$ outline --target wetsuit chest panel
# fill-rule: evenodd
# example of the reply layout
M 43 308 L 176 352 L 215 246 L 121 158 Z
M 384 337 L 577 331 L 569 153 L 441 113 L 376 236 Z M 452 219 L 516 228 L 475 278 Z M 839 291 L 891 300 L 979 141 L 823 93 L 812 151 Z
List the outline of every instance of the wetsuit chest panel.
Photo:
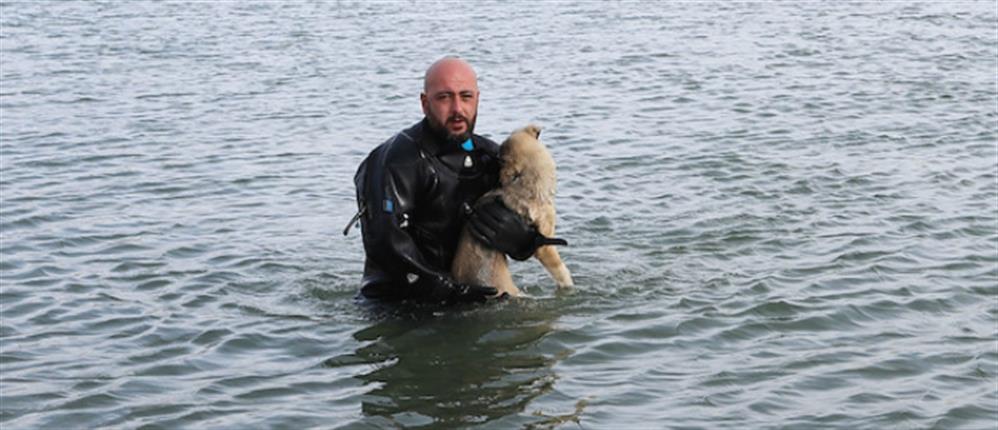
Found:
M 463 208 L 465 203 L 473 204 L 481 195 L 495 187 L 498 179 L 498 164 L 494 159 L 481 151 L 477 151 L 467 154 L 462 151 L 449 153 L 438 157 L 428 156 L 426 160 L 435 176 L 424 195 L 424 199 L 413 217 L 415 229 L 422 230 L 416 234 L 428 236 L 419 241 L 426 246 L 425 251 L 433 256 L 436 263 L 444 270 L 449 269 L 465 217 Z M 464 167 L 466 157 L 472 157 L 472 168 Z

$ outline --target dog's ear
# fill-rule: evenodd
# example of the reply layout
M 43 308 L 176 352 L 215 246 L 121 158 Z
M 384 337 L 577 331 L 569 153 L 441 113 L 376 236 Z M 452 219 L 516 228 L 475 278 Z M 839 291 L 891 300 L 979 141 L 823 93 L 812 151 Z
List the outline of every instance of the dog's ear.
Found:
M 534 136 L 535 139 L 539 139 L 539 138 L 541 131 L 541 127 L 535 124 L 530 124 L 525 127 L 525 131 L 530 134 Z

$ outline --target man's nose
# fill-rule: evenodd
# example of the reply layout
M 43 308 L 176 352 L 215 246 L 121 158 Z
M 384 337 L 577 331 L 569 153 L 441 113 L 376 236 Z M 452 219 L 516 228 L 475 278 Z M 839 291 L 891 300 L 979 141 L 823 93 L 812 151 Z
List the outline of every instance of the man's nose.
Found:
M 452 114 L 456 113 L 462 115 L 462 116 L 466 114 L 465 109 L 465 105 L 459 97 L 455 97 L 452 101 L 450 108 Z

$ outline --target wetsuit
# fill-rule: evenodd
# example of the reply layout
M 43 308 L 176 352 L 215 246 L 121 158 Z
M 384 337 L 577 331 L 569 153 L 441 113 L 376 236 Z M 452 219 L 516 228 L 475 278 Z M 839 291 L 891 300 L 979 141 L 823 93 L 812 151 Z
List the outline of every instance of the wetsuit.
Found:
M 448 279 L 455 250 L 466 217 L 465 204 L 472 205 L 484 193 L 498 186 L 499 156 L 497 143 L 476 134 L 465 144 L 449 142 L 432 130 L 425 119 L 397 134 L 373 150 L 360 166 L 355 177 L 360 218 L 366 257 L 361 292 L 366 297 L 386 300 L 419 299 L 440 291 L 436 286 Z

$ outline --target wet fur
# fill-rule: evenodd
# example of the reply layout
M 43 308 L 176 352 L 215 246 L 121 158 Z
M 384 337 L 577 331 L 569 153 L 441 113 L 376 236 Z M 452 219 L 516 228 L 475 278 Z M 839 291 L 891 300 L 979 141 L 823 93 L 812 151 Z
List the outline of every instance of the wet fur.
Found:
M 528 219 L 537 227 L 539 232 L 548 237 L 554 237 L 556 214 L 554 203 L 556 187 L 556 171 L 553 159 L 543 144 L 539 142 L 540 127 L 529 125 L 514 132 L 501 146 L 500 155 L 503 162 L 500 171 L 500 188 L 485 194 L 481 199 L 488 199 L 499 194 L 506 206 Z M 472 237 L 465 228 L 461 235 L 452 267 L 452 274 L 457 282 L 495 286 L 501 295 L 505 293 L 515 297 L 521 293 L 513 281 L 508 268 L 508 262 L 504 254 L 484 246 Z M 571 275 L 554 246 L 541 246 L 534 254 L 556 282 L 558 287 L 569 287 L 574 285 Z

